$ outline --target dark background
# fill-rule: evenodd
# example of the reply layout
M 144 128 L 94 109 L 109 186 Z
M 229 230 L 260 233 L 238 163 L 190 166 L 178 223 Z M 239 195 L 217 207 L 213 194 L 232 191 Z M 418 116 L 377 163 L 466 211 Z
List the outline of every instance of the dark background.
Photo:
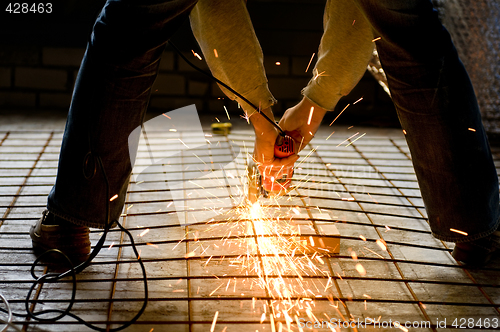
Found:
M 76 75 L 94 20 L 105 1 L 101 0 L 80 0 L 52 1 L 53 12 L 49 14 L 11 14 L 5 11 L 10 1 L 1 0 L 0 29 L 0 106 L 3 112 L 15 112 L 21 110 L 51 110 L 62 113 L 67 112 Z M 313 53 L 317 51 L 322 32 L 324 0 L 282 0 L 248 0 L 247 5 L 265 55 L 265 65 L 271 91 L 280 102 L 273 108 L 277 116 L 300 100 L 300 91 L 310 78 L 311 69 L 305 74 L 305 69 Z M 168 46 L 163 57 L 159 76 L 154 86 L 149 111 L 154 114 L 195 103 L 200 113 L 224 115 L 223 104 L 233 113 L 240 112 L 234 102 L 224 99 L 217 85 L 190 67 Z M 353 125 L 398 126 L 397 118 L 390 99 L 374 79 L 367 73 L 350 95 L 340 101 L 335 112 L 329 115 L 332 119 L 346 105 L 363 97 L 363 101 L 351 107 L 338 119 L 338 123 Z M 192 57 L 191 50 L 199 51 L 187 21 L 172 39 L 186 55 Z M 199 60 L 197 65 L 207 68 Z M 282 65 L 276 66 L 276 61 L 280 61 Z M 25 1 L 31 5 L 34 1 Z

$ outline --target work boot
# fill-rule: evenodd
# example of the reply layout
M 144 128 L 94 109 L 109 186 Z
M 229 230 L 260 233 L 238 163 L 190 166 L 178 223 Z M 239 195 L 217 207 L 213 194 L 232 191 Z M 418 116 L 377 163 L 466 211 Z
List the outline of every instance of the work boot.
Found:
M 500 229 L 488 236 L 473 241 L 456 243 L 452 253 L 453 257 L 466 265 L 475 266 L 485 265 L 491 258 L 495 252 L 500 253 Z
M 54 215 L 45 209 L 41 218 L 31 227 L 29 231 L 35 253 L 39 255 L 51 249 L 58 249 L 69 257 L 73 264 L 78 264 L 84 261 L 88 258 L 91 248 L 91 243 L 89 237 L 89 227 L 75 225 L 65 220 Z M 50 256 L 57 259 L 62 259 L 61 255 L 54 254 Z

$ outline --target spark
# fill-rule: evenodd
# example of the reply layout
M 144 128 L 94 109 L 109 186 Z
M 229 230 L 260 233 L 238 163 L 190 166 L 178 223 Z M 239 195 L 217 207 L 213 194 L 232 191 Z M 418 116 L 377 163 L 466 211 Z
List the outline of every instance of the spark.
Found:
M 216 312 L 214 316 L 210 331 L 210 332 L 214 332 L 217 319 L 219 312 L 220 311 L 216 311 Z
M 309 115 L 307 123 L 307 125 L 310 125 L 311 123 L 312 118 L 314 111 L 314 107 L 313 105 L 310 109 Z
M 356 141 L 361 138 L 365 135 L 367 134 L 365 133 L 363 134 L 348 144 L 347 143 L 346 147 L 352 144 Z
M 353 105 L 363 100 L 363 97 L 360 98 L 356 101 L 353 103 Z
M 193 50 L 192 51 L 193 55 L 199 59 L 200 60 L 202 60 L 201 56 Z
M 118 198 L 118 194 L 116 194 L 109 199 L 110 202 L 116 200 L 114 199 Z
M 218 57 L 218 53 L 216 49 L 214 49 L 214 54 L 217 59 Z
M 281 62 L 277 61 L 276 60 L 275 65 L 280 66 L 281 64 Z
M 354 25 L 356 21 L 357 20 L 353 20 L 352 25 Z
M 371 41 L 374 42 L 375 42 L 381 39 L 381 37 L 376 37 L 378 38 L 375 38 Z
M 476 132 L 476 129 L 472 128 L 468 128 L 469 131 Z
M 401 325 L 400 324 L 399 322 L 395 321 L 394 324 L 394 326 L 400 329 L 405 332 L 406 332 L 410 331 L 405 327 Z
M 404 136 L 405 135 L 407 134 L 406 130 L 403 129 Z
M 336 132 L 334 131 L 325 139 L 327 140 Z
M 114 242 L 112 242 L 108 248 L 109 251 L 114 245 Z
M 358 132 L 354 134 L 337 145 L 337 147 L 341 145 L 349 140 L 354 137 L 358 135 L 360 133 Z
M 169 119 L 171 119 L 171 117 L 170 117 L 166 114 L 162 113 L 164 114 L 161 114 Z
M 366 271 L 364 267 L 359 263 L 356 265 L 356 269 L 361 276 L 362 276 L 366 275 Z
M 376 242 L 379 247 L 383 250 L 386 251 L 387 249 L 387 247 L 385 241 L 381 239 L 377 239 Z
M 381 255 L 370 249 L 366 247 L 364 247 L 364 248 L 377 256 L 383 259 L 385 258 Z
M 313 53 L 307 66 L 305 72 L 307 72 L 310 66 L 315 55 L 315 53 Z
M 366 237 L 365 237 L 362 235 L 358 236 L 364 241 L 367 241 Z
M 172 129 L 174 128 L 168 130 L 171 132 L 177 132 L 177 129 Z
M 229 120 L 230 120 L 230 117 L 227 109 L 225 105 L 223 106 L 224 108 L 226 113 Z
M 151 230 L 149 229 L 150 228 L 146 229 L 138 235 L 140 236 L 138 237 L 142 237 L 143 236 Z
M 209 296 L 211 296 L 220 288 L 225 284 L 223 283 L 220 285 L 209 294 Z
M 314 80 L 315 80 L 319 77 L 324 76 L 329 76 L 327 75 L 322 75 L 327 71 L 322 71 L 320 74 L 318 70 L 316 70 L 317 72 L 313 79 Z
M 347 106 L 345 106 L 343 110 L 339 113 L 335 119 L 331 122 L 329 126 L 331 126 L 338 118 L 350 105 L 351 104 L 347 104 Z
M 467 233 L 463 231 L 452 228 L 450 228 L 450 231 L 466 236 L 468 236 L 468 233 Z

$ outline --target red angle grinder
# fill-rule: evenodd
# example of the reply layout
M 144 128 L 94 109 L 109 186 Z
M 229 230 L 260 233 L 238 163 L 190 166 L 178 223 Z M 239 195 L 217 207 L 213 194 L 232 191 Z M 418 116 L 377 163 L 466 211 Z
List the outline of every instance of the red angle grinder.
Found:
M 258 198 L 262 196 L 265 197 L 273 197 L 285 195 L 289 188 L 293 174 L 293 167 L 287 167 L 281 170 L 282 175 L 280 178 L 276 178 L 264 175 L 261 174 L 255 161 L 251 160 L 248 166 L 248 176 L 249 180 L 248 187 L 248 198 L 251 204 L 257 202 Z M 274 146 L 274 156 L 277 158 L 285 158 L 295 154 L 295 142 L 292 137 L 285 135 L 279 135 Z

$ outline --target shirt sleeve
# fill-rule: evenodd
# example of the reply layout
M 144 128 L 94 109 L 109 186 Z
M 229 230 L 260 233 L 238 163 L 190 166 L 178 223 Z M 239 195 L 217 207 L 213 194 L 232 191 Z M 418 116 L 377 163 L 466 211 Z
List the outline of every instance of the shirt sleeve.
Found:
M 271 106 L 277 102 L 269 90 L 264 67 L 262 50 L 256 35 L 244 0 L 200 0 L 191 12 L 190 20 L 193 33 L 198 42 L 209 67 L 213 75 L 249 100 L 252 104 L 263 109 Z M 232 100 L 236 100 L 249 115 L 256 112 L 251 106 L 230 91 L 221 86 L 222 91 Z
M 302 90 L 302 94 L 318 105 L 329 110 L 333 110 L 340 98 L 348 94 L 360 80 L 364 74 L 374 49 L 373 34 L 370 25 L 353 1 L 337 0 L 327 0 L 324 16 L 324 31 L 318 51 L 318 59 L 313 70 L 313 76 L 306 87 Z

